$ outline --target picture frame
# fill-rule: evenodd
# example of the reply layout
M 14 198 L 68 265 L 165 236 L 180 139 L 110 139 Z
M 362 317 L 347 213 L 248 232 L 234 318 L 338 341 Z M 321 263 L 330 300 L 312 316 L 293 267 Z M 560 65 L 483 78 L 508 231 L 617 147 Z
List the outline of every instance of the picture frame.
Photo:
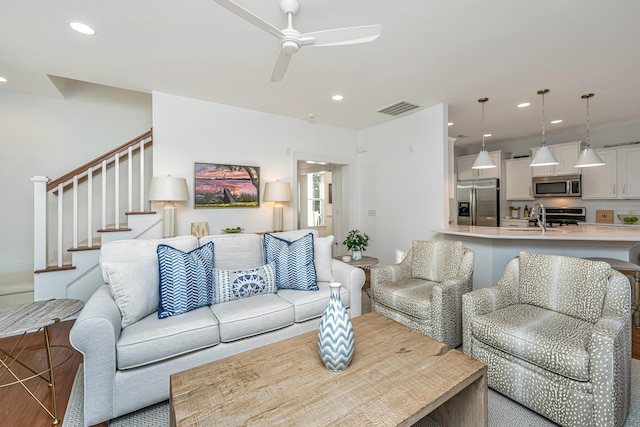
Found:
M 196 162 L 194 166 L 194 208 L 256 208 L 260 206 L 260 168 L 256 166 L 237 165 L 218 163 L 202 163 Z

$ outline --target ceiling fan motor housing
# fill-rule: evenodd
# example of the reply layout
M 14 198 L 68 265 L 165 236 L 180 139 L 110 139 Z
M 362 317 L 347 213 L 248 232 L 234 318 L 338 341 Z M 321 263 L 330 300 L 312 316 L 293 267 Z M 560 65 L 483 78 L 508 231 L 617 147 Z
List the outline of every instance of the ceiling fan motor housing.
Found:
M 299 44 L 292 40 L 284 40 L 281 45 L 281 47 L 282 51 L 288 54 L 292 54 L 297 52 L 299 49 Z

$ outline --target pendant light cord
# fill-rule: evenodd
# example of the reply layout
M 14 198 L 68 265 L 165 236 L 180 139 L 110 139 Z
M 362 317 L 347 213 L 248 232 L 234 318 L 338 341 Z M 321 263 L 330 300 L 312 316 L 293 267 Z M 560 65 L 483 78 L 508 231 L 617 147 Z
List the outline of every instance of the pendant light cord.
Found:
M 587 112 L 586 119 L 586 149 L 590 149 L 590 112 L 589 103 L 590 98 L 594 96 L 593 92 L 588 94 L 582 95 L 582 99 L 586 99 Z
M 546 145 L 545 124 L 545 109 L 544 96 L 547 91 L 548 93 L 548 90 L 543 90 L 538 93 L 541 93 L 542 99 L 542 139 L 541 146 L 545 146 Z
M 480 151 L 486 151 L 485 144 L 485 104 L 489 99 L 485 97 L 478 100 L 481 103 L 482 107 L 481 120 L 482 118 L 482 150 Z

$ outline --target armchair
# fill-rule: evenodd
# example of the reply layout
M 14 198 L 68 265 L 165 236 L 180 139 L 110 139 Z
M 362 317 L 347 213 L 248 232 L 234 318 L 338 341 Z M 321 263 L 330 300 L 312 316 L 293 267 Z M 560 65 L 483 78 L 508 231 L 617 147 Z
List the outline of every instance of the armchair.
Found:
M 518 257 L 509 262 L 500 280 L 495 286 L 474 291 L 463 296 L 463 351 L 488 365 L 488 386 L 562 426 L 622 426 L 629 411 L 631 355 L 631 293 L 628 280 L 620 273 L 611 269 L 607 263 L 562 256 L 521 252 Z
M 464 247 L 461 242 L 432 241 L 414 241 L 403 261 L 397 264 L 373 267 L 371 271 L 371 287 L 372 309 L 381 314 L 433 338 L 445 344 L 450 348 L 458 347 L 462 342 L 461 299 L 463 294 L 472 290 L 472 276 L 474 267 L 475 255 L 473 251 Z

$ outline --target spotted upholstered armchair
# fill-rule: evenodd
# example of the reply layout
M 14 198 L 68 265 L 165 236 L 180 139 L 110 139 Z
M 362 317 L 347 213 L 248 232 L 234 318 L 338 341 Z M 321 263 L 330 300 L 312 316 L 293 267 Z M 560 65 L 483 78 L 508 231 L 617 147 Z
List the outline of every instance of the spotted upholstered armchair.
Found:
M 371 293 L 373 310 L 446 344 L 451 348 L 458 347 L 462 342 L 461 303 L 463 294 L 472 290 L 472 276 L 474 267 L 475 255 L 473 251 L 464 247 L 461 242 L 434 241 L 414 241 L 403 261 L 397 264 L 371 268 Z
M 488 365 L 488 386 L 562 426 L 622 426 L 628 413 L 630 398 L 631 338 L 631 292 L 629 282 L 621 273 L 611 269 L 607 263 L 569 257 L 521 252 L 518 257 L 509 262 L 500 280 L 495 286 L 474 291 L 463 296 L 464 352 Z

